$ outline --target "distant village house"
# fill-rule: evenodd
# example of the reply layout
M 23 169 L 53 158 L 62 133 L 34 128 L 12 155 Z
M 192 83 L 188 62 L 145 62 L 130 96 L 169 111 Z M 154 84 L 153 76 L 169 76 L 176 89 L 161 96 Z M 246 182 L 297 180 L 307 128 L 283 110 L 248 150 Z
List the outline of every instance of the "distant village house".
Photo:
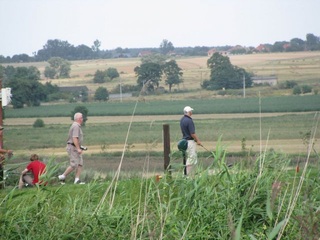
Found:
M 256 77 L 252 77 L 253 86 L 254 85 L 268 85 L 273 86 L 277 85 L 278 81 L 277 76 L 254 76 Z
M 141 51 L 138 55 L 138 57 L 142 57 L 150 55 L 152 55 L 152 52 L 150 51 Z
M 212 48 L 214 49 L 210 49 L 207 53 L 207 54 L 209 58 L 216 52 L 217 52 L 224 56 L 228 56 L 229 54 L 229 52 L 227 51 L 216 51 L 216 49 Z

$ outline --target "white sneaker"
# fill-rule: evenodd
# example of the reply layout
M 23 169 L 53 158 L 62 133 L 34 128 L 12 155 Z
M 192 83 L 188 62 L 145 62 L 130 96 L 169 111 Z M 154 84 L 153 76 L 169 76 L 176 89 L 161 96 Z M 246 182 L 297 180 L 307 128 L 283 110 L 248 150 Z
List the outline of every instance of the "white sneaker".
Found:
M 82 181 L 78 180 L 73 183 L 75 184 L 81 184 L 82 185 L 86 183 L 84 182 L 80 182 Z
M 65 184 L 65 176 L 63 175 L 59 175 L 58 178 L 59 180 L 62 185 Z
M 60 181 L 65 180 L 65 176 L 63 175 L 59 175 L 58 177 Z

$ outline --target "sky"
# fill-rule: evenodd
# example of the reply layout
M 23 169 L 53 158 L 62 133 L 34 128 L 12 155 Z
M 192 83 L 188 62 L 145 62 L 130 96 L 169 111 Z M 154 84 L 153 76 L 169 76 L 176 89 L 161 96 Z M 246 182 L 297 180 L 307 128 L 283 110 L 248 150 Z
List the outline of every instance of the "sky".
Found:
M 233 45 L 251 46 L 256 47 L 260 44 L 267 43 L 273 44 L 277 41 L 289 41 L 294 38 L 305 40 L 308 32 L 320 37 L 320 0 L 0 0 L 0 55 L 11 57 L 16 54 L 27 54 L 31 56 L 45 45 L 48 40 L 59 39 L 75 46 L 83 44 L 91 47 L 96 39 L 101 42 L 100 50 L 111 50 L 118 47 L 125 48 L 158 48 L 164 39 L 170 41 L 174 47 L 217 46 Z

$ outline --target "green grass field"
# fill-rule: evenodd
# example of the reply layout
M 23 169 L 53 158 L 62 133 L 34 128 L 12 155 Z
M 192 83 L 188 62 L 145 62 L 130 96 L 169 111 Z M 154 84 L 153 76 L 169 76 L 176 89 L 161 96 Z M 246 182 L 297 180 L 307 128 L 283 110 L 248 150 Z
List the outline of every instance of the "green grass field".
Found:
M 195 109 L 194 113 L 199 114 L 212 114 L 235 113 L 259 113 L 260 111 L 264 113 L 283 112 L 295 112 L 320 111 L 320 95 L 307 95 L 303 96 L 289 96 L 267 97 L 234 98 L 214 99 L 196 99 L 168 101 L 160 100 L 141 102 L 134 101 L 130 102 L 106 102 L 62 104 L 58 104 L 45 106 L 16 109 L 9 108 L 5 109 L 5 118 L 14 118 L 35 117 L 39 118 L 46 117 L 71 117 L 71 113 L 76 106 L 85 106 L 88 110 L 88 117 L 93 116 L 130 116 L 134 113 L 136 115 L 180 115 L 184 106 L 190 105 Z

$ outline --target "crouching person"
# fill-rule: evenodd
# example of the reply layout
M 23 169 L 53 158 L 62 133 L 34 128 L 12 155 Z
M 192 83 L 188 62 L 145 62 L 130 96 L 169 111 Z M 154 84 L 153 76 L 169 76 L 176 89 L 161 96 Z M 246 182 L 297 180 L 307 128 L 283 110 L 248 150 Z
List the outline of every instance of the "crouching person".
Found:
M 27 166 L 21 173 L 21 174 L 19 182 L 19 189 L 21 189 L 25 186 L 33 186 L 36 184 L 40 184 L 41 182 L 39 179 L 41 175 L 45 173 L 46 167 L 45 163 L 41 162 L 37 154 L 32 154 L 30 158 L 30 162 L 31 161 Z M 32 173 L 32 176 L 27 173 L 30 172 Z

